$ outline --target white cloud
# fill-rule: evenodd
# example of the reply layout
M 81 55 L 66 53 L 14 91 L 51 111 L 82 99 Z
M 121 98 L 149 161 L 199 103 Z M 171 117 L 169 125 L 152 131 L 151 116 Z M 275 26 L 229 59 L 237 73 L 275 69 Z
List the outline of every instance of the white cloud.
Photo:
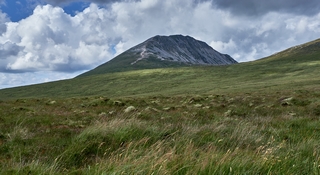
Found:
M 6 27 L 5 23 L 9 21 L 9 20 L 6 14 L 2 13 L 0 9 L 0 34 L 1 34 L 5 32 L 6 32 Z M 0 3 L 1 5 L 1 1 Z
M 130 1 L 114 3 L 106 8 L 100 8 L 92 3 L 88 8 L 72 17 L 64 12 L 61 8 L 48 5 L 36 7 L 33 14 L 27 18 L 16 23 L 6 22 L 7 29 L 0 39 L 0 44 L 3 51 L 2 60 L 6 54 L 6 66 L 1 67 L 2 71 L 32 72 L 39 71 L 58 71 L 73 72 L 78 70 L 89 69 L 109 60 L 116 54 L 118 54 L 150 37 L 160 34 L 164 35 L 177 34 L 191 35 L 210 44 L 219 51 L 230 54 L 240 61 L 245 61 L 257 59 L 283 48 L 279 48 L 278 39 L 282 40 L 281 46 L 289 46 L 296 43 L 284 43 L 292 32 L 298 36 L 313 32 L 305 39 L 310 39 L 314 36 L 319 36 L 319 31 L 314 28 L 320 28 L 315 17 L 293 17 L 289 14 L 284 14 L 273 12 L 267 14 L 258 19 L 244 16 L 235 16 L 229 12 L 214 8 L 209 0 L 196 4 L 191 1 L 176 0 L 172 1 L 166 0 L 140 1 Z M 4 47 L 10 42 L 12 47 Z M 269 47 L 260 47 L 267 44 Z M 300 38 L 294 41 L 299 42 Z
M 212 41 L 209 45 L 216 50 L 220 52 L 227 53 L 229 50 L 229 52 L 231 51 L 235 52 L 235 51 L 237 48 L 236 44 L 231 38 L 228 42 L 216 41 Z
M 16 74 L 0 73 L 0 89 L 7 88 L 15 86 L 23 86 L 33 84 L 43 83 L 53 81 L 72 78 L 84 72 L 65 73 L 53 72 L 47 72 L 41 71 L 39 72 L 33 72 L 35 73 L 28 72 Z
M 6 70 L 1 71 L 23 71 L 27 72 L 32 71 L 59 71 L 72 72 L 80 69 L 89 68 L 114 56 L 109 51 L 109 44 L 113 42 L 111 40 L 112 33 L 108 33 L 107 29 L 108 19 L 105 19 L 106 14 L 104 9 L 100 9 L 93 4 L 83 12 L 74 17 L 69 16 L 60 8 L 49 5 L 36 7 L 33 14 L 27 18 L 17 23 L 7 22 L 7 32 L 0 37 L 0 45 L 4 46 L 9 41 L 13 43 L 17 47 L 21 48 L 18 54 L 14 55 L 7 55 L 12 57 L 7 62 Z
M 189 35 L 206 42 L 218 51 L 229 54 L 240 62 L 253 60 L 270 55 L 288 47 L 306 42 L 320 37 L 320 14 L 299 15 L 278 11 L 267 11 L 257 16 L 240 15 L 218 5 L 213 5 L 211 1 L 197 1 L 199 2 L 180 0 L 147 0 L 133 1 L 118 1 L 105 6 L 100 6 L 92 4 L 82 12 L 78 13 L 73 17 L 65 13 L 62 8 L 49 5 L 37 6 L 32 15 L 27 18 L 15 23 L 9 21 L 5 14 L 0 13 L 0 72 L 22 72 L 55 71 L 58 76 L 46 74 L 57 78 L 62 75 L 58 72 L 73 72 L 91 69 L 109 60 L 129 48 L 155 35 L 165 35 L 178 34 Z M 9 74 L 11 78 L 20 76 L 18 74 Z M 25 76 L 34 74 L 22 74 Z M 16 78 L 17 82 L 22 79 Z
M 315 33 L 320 33 L 320 12 L 319 14 L 312 17 L 300 16 L 295 16 L 291 18 L 289 18 L 285 20 L 286 26 L 286 28 L 296 34 L 301 35 L 307 34 L 307 36 L 311 35 Z

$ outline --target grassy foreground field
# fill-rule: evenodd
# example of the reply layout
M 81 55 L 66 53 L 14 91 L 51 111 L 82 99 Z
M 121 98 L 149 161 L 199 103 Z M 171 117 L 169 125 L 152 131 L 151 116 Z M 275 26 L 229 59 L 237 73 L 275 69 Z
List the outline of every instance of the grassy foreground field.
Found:
M 320 174 L 320 54 L 311 43 L 300 50 L 288 50 L 268 58 L 253 62 L 221 67 L 193 67 L 141 70 L 97 75 L 38 85 L 0 90 L 0 174 L 271 174 Z
M 0 103 L 1 120 L 0 145 L 0 174 L 320 174 L 320 93 L 304 90 L 286 93 L 281 92 L 272 94 L 257 93 L 250 93 L 234 96 L 216 94 L 204 96 L 182 96 L 166 97 L 160 96 L 145 98 L 123 98 L 111 99 L 104 97 L 54 99 L 20 99 Z

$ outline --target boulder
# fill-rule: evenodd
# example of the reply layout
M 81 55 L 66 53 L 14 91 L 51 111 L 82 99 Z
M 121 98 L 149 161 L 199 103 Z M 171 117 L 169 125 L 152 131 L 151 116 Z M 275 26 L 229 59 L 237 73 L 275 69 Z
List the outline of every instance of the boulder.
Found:
M 127 107 L 124 111 L 125 113 L 129 113 L 135 111 L 137 109 L 133 106 L 131 106 Z

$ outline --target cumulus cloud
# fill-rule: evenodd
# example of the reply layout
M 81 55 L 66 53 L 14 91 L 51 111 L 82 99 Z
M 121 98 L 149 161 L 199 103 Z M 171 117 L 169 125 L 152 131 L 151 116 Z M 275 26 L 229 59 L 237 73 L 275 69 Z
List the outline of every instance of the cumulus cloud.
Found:
M 118 54 L 150 37 L 157 35 L 183 34 L 193 36 L 210 44 L 219 51 L 229 54 L 239 61 L 248 61 L 260 58 L 294 44 L 312 39 L 320 34 L 319 14 L 313 16 L 295 15 L 279 12 L 270 12 L 259 18 L 254 19 L 246 16 L 236 16 L 231 12 L 212 6 L 212 1 L 196 1 L 170 0 L 143 0 L 139 1 L 120 1 L 105 8 L 100 8 L 97 4 L 92 4 L 82 12 L 77 13 L 74 17 L 65 13 L 62 8 L 49 5 L 40 5 L 35 8 L 32 15 L 16 23 L 4 22 L 6 28 L 0 38 L 1 61 L 0 72 L 21 72 L 52 71 L 73 72 L 92 68 L 111 59 L 114 55 Z M 215 1 L 221 6 L 229 7 L 227 1 Z M 0 20 L 7 21 L 4 16 Z M 248 0 L 247 3 L 257 2 Z M 54 1 L 58 3 L 66 1 Z
M 297 8 L 303 8 L 307 9 L 308 5 L 303 7 L 297 6 L 293 3 L 288 1 L 289 7 L 285 10 L 281 10 L 284 6 L 280 10 L 276 8 L 267 12 L 259 17 L 255 17 L 244 15 L 239 15 L 231 11 L 212 5 L 215 1 L 185 1 L 179 0 L 171 1 L 167 0 L 161 1 L 143 1 L 132 3 L 118 3 L 113 5 L 112 9 L 116 17 L 117 25 L 118 29 L 127 35 L 125 38 L 130 38 L 129 41 L 152 36 L 156 34 L 172 34 L 179 33 L 193 36 L 208 43 L 217 50 L 229 54 L 241 62 L 255 60 L 269 55 L 291 46 L 315 39 L 320 36 L 319 14 L 308 16 L 300 14 L 298 15 L 284 12 L 290 9 Z M 133 38 L 129 35 L 135 34 Z M 260 3 L 261 7 L 265 4 Z M 257 2 L 255 1 L 246 1 L 249 2 Z M 276 7 L 276 0 L 274 4 Z
M 86 9 L 71 16 L 60 7 L 51 5 L 38 5 L 30 16 L 18 22 L 10 22 L 4 13 L 0 13 L 0 72 L 30 72 L 47 71 L 64 72 L 72 73 L 91 69 L 111 59 L 116 55 L 155 35 L 167 35 L 178 34 L 189 35 L 206 42 L 218 51 L 229 54 L 240 62 L 253 60 L 261 58 L 295 45 L 319 38 L 320 34 L 320 13 L 315 12 L 319 7 L 318 3 L 314 4 L 315 0 L 303 4 L 299 1 L 280 0 L 282 1 L 261 1 L 247 0 L 243 1 L 217 0 L 195 0 L 191 1 L 179 0 L 124 0 L 102 1 L 96 0 Z M 74 2 L 71 0 L 50 0 L 51 3 L 57 4 Z M 98 6 L 105 3 L 109 4 L 105 6 Z
M 107 16 L 106 10 L 100 8 L 93 4 L 83 12 L 74 17 L 68 16 L 61 8 L 48 5 L 36 7 L 32 15 L 18 23 L 7 23 L 7 30 L 0 38 L 0 50 L 4 51 L 0 55 L 2 60 L 7 60 L 6 67 L 1 66 L 1 71 L 33 72 L 34 71 L 58 71 L 73 72 L 78 70 L 90 68 L 100 62 L 112 57 L 112 54 L 109 49 L 109 44 L 113 43 L 112 37 L 112 33 L 108 32 L 108 24 L 103 21 Z

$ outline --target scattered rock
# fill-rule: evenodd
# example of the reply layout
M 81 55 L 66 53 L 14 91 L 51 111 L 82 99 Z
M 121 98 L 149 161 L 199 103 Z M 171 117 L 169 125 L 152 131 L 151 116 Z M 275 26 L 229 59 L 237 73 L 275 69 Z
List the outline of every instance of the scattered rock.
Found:
M 46 104 L 51 105 L 58 103 L 55 101 L 51 101 Z
M 236 100 L 233 98 L 228 99 L 227 101 L 229 104 L 234 102 Z
M 160 101 L 159 100 L 154 100 L 156 101 L 151 101 L 152 104 L 158 104 L 156 105 L 160 104 Z
M 199 108 L 200 108 L 204 105 L 200 104 L 195 104 L 194 107 Z
M 293 117 L 295 117 L 297 114 L 293 112 L 290 112 L 287 114 Z
M 175 107 L 166 107 L 162 109 L 165 111 L 170 111 L 175 109 Z
M 282 100 L 281 101 L 281 106 L 288 106 L 292 105 L 292 103 L 293 97 L 288 97 L 290 98 L 286 98 Z
M 292 101 L 293 99 L 293 97 L 289 97 L 289 98 L 284 99 L 284 101 Z
M 102 117 L 107 117 L 107 113 L 103 112 L 102 112 L 97 116 Z
M 104 97 L 100 97 L 100 100 L 106 102 L 107 102 L 111 99 Z
M 77 110 L 72 111 L 75 113 L 80 114 L 87 113 L 88 111 L 76 109 Z
M 209 98 L 214 98 L 215 96 L 216 95 L 212 95 L 212 94 L 207 97 Z
M 230 117 L 231 116 L 233 111 L 230 109 L 228 111 L 224 113 L 225 118 L 226 117 Z
M 161 112 L 161 111 L 155 108 L 150 107 L 146 107 L 148 108 L 145 108 L 145 111 L 160 112 Z
M 197 97 L 193 97 L 188 100 L 189 103 L 192 104 L 190 103 L 200 102 L 204 100 L 204 98 L 200 96 L 195 96 Z
M 126 113 L 132 112 L 136 110 L 137 109 L 133 106 L 131 106 L 127 107 L 124 111 Z
M 118 106 L 124 106 L 125 104 L 123 102 L 119 101 L 115 101 L 114 100 L 113 105 Z

